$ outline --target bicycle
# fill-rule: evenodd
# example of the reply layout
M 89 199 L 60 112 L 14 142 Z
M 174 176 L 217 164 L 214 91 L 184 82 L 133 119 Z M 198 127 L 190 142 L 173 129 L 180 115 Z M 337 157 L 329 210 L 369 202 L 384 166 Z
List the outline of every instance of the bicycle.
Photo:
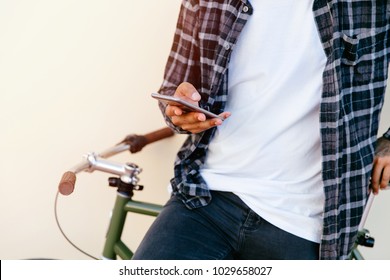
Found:
M 131 259 L 134 253 L 121 239 L 126 219 L 127 213 L 136 213 L 156 217 L 162 209 L 161 205 L 133 200 L 134 191 L 141 191 L 144 187 L 138 184 L 139 180 L 138 176 L 143 170 L 133 163 L 126 163 L 124 164 L 106 160 L 110 157 L 125 151 L 138 152 L 145 146 L 149 144 L 168 137 L 173 136 L 173 132 L 168 128 L 164 128 L 141 136 L 132 134 L 128 136 L 120 143 L 98 154 L 92 152 L 85 155 L 82 161 L 63 174 L 59 184 L 55 200 L 55 216 L 58 227 L 65 238 L 69 243 L 82 253 L 93 259 L 98 259 L 87 253 L 76 246 L 66 235 L 62 229 L 58 219 L 57 206 L 59 194 L 65 195 L 69 195 L 74 191 L 77 174 L 84 171 L 89 172 L 100 171 L 116 176 L 108 178 L 108 186 L 117 188 L 117 194 L 112 213 L 101 258 L 104 259 L 116 259 L 119 257 L 122 259 Z M 133 145 L 125 144 L 131 142 Z
M 352 260 L 364 260 L 364 258 L 359 249 L 359 246 L 369 247 L 370 248 L 374 247 L 375 242 L 375 238 L 371 236 L 371 235 L 368 229 L 364 228 L 365 223 L 366 221 L 374 199 L 374 194 L 370 193 L 364 210 L 363 215 L 358 227 L 358 232 L 356 240 L 350 254 L 349 259 Z
M 91 172 L 99 171 L 115 175 L 115 177 L 109 177 L 108 182 L 109 186 L 117 188 L 117 194 L 112 213 L 101 258 L 105 260 L 116 260 L 118 257 L 124 260 L 132 258 L 133 252 L 121 239 L 122 234 L 126 220 L 127 213 L 135 213 L 155 217 L 157 217 L 162 209 L 162 205 L 133 200 L 134 191 L 141 191 L 144 187 L 138 184 L 139 180 L 138 176 L 142 170 L 140 167 L 133 163 L 120 164 L 106 159 L 121 152 L 128 151 L 131 147 L 127 144 L 120 144 L 110 148 L 103 152 L 98 154 L 92 152 L 86 155 L 83 161 L 68 171 L 64 173 L 59 184 L 58 190 L 55 201 L 55 214 L 58 227 L 68 242 L 84 254 L 94 259 L 96 258 L 81 250 L 68 239 L 64 233 L 59 223 L 57 213 L 57 201 L 59 194 L 70 195 L 74 190 L 76 179 L 76 174 L 83 171 Z M 359 250 L 359 246 L 374 247 L 375 240 L 364 226 L 375 195 L 370 194 L 358 229 L 358 233 L 356 241 L 351 251 L 350 256 L 350 260 L 363 260 L 364 258 Z M 152 141 L 153 142 L 163 138 L 159 138 Z

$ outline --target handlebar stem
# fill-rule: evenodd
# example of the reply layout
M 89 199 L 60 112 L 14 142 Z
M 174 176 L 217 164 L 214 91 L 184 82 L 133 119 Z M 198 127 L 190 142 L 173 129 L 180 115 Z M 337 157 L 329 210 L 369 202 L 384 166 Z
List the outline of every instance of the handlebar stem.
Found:
M 135 185 L 139 182 L 139 178 L 137 176 L 143 171 L 136 164 L 130 163 L 122 164 L 106 160 L 102 158 L 95 153 L 90 153 L 85 156 L 86 162 L 83 166 L 87 166 L 83 170 L 92 173 L 94 171 L 99 171 L 111 174 L 120 176 L 121 180 L 126 183 Z

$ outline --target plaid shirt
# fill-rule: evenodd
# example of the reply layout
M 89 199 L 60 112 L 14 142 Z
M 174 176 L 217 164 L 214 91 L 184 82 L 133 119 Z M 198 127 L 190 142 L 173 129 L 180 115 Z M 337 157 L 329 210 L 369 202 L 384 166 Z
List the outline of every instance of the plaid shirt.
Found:
M 325 196 L 324 221 L 320 255 L 321 259 L 346 259 L 356 238 L 356 234 L 368 193 L 368 185 L 372 169 L 380 112 L 383 105 L 390 53 L 390 2 L 385 0 L 314 0 L 313 12 L 325 53 L 328 59 L 323 75 L 323 88 L 320 109 L 320 121 L 322 152 L 322 173 Z M 252 6 L 248 0 L 183 0 L 171 51 L 165 71 L 165 78 L 159 93 L 173 95 L 178 85 L 185 81 L 193 84 L 202 96 L 200 106 L 218 114 L 223 112 L 228 96 L 228 64 L 230 55 L 246 22 L 253 12 Z M 175 193 L 180 196 L 187 207 L 194 208 L 206 205 L 211 201 L 210 192 L 205 182 L 199 174 L 199 170 L 205 160 L 207 149 L 215 131 L 215 127 L 199 134 L 190 134 L 178 153 L 175 163 L 175 177 L 171 182 Z M 172 124 L 165 115 L 168 125 L 181 133 L 186 133 Z M 160 103 L 160 107 L 163 113 L 166 105 Z M 385 135 L 390 136 L 390 129 Z

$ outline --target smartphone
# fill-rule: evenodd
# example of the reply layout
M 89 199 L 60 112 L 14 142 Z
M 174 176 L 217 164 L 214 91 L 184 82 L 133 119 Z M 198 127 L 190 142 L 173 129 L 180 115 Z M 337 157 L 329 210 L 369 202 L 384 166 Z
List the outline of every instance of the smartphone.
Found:
M 184 110 L 186 111 L 195 112 L 199 112 L 204 114 L 209 118 L 218 118 L 222 120 L 224 120 L 224 118 L 197 106 L 190 103 L 186 101 L 176 97 L 158 94 L 159 93 L 152 93 L 151 96 L 156 99 L 160 100 L 160 101 L 168 103 L 171 105 L 175 105 L 176 102 L 179 107 L 185 107 Z

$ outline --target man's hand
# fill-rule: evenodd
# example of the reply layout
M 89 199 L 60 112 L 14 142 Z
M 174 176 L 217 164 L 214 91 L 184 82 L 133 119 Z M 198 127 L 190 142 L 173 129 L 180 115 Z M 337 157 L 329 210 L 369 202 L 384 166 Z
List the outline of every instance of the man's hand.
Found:
M 133 134 L 127 135 L 125 139 L 118 144 L 126 144 L 130 146 L 129 151 L 132 153 L 136 153 L 142 150 L 142 148 L 148 144 L 146 137 L 142 135 Z
M 158 130 L 153 131 L 144 135 L 131 134 L 127 136 L 126 137 L 126 138 L 119 143 L 117 144 L 126 144 L 130 146 L 129 150 L 131 153 L 135 153 L 141 151 L 143 147 L 154 142 L 170 137 L 174 135 L 174 133 L 171 128 L 165 127 Z
M 384 189 L 388 186 L 390 178 L 390 141 L 382 137 L 377 140 L 376 155 L 374 161 L 373 169 L 371 179 L 371 183 L 374 194 L 378 194 L 380 189 Z
M 186 112 L 183 107 L 168 104 L 165 111 L 166 115 L 170 118 L 173 124 L 179 127 L 184 130 L 188 131 L 192 133 L 199 133 L 215 126 L 221 125 L 223 121 L 217 118 L 210 119 L 206 119 L 206 117 L 203 113 L 195 112 Z M 200 101 L 201 97 L 200 95 L 192 84 L 184 82 L 185 83 L 180 84 L 176 90 L 174 96 L 182 99 L 195 105 L 199 106 L 198 102 Z M 230 117 L 230 113 L 226 112 L 219 115 L 224 118 Z

